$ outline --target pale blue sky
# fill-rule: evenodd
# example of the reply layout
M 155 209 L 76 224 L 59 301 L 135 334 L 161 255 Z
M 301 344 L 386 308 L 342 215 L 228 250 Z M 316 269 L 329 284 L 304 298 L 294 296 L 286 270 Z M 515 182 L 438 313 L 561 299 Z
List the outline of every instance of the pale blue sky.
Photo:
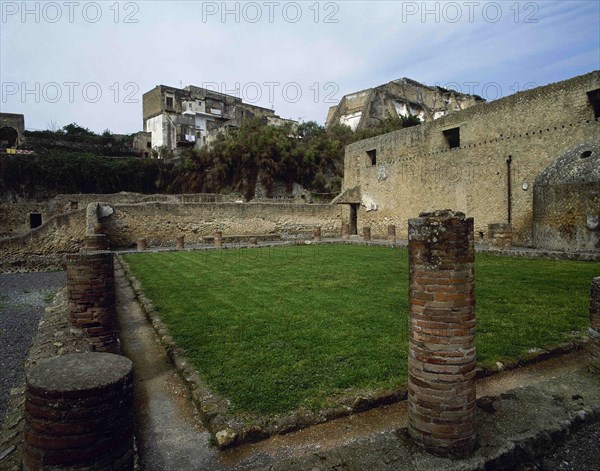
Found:
M 600 69 L 600 2 L 594 1 L 399 1 L 377 2 L 345 1 L 325 2 L 305 1 L 227 2 L 180 1 L 96 2 L 26 2 L 1 1 L 0 52 L 1 111 L 25 114 L 27 128 L 40 129 L 76 122 L 99 133 L 107 128 L 114 132 L 127 133 L 142 130 L 142 94 L 158 84 L 177 86 L 205 85 L 265 107 L 273 108 L 281 117 L 324 122 L 329 107 L 344 95 L 405 76 L 430 85 L 441 85 L 493 99 L 533 85 L 542 85 Z

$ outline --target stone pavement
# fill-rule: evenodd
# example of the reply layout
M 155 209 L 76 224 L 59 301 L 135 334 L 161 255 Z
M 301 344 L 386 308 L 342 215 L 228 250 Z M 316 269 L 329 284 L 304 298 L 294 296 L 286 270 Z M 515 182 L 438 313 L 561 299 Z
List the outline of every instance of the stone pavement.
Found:
M 471 458 L 460 460 L 433 457 L 413 445 L 406 432 L 406 403 L 402 402 L 343 418 L 296 432 L 219 452 L 196 414 L 183 382 L 177 375 L 134 296 L 121 268 L 116 266 L 117 298 L 123 352 L 134 362 L 138 415 L 138 444 L 142 468 L 149 471 L 172 470 L 332 470 L 447 470 L 514 469 L 517 463 L 533 459 L 549 451 L 583 423 L 600 420 L 600 376 L 587 370 L 587 356 L 581 351 L 480 380 L 477 385 L 478 406 L 477 421 L 478 446 Z

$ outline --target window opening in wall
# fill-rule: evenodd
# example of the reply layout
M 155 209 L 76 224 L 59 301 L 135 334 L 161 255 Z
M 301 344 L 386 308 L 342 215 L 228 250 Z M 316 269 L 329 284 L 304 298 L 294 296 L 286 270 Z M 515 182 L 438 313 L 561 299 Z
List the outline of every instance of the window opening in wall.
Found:
M 443 131 L 444 136 L 449 144 L 449 148 L 451 149 L 460 147 L 460 129 L 461 128 L 458 127 L 454 128 Z
M 174 100 L 172 96 L 166 96 L 166 107 L 169 108 L 173 108 L 173 106 Z
M 30 213 L 29 216 L 30 228 L 34 228 L 38 227 L 42 225 L 42 217 L 41 213 Z
M 76 201 L 71 201 L 70 204 L 70 209 L 73 210 L 77 210 L 78 208 L 78 202 Z
M 594 118 L 596 119 L 600 118 L 600 89 L 597 89 L 586 93 L 594 111 Z
M 376 149 L 371 149 L 373 150 L 369 150 L 366 152 L 370 160 L 372 166 L 376 165 Z
M 148 141 L 146 145 L 147 148 L 151 148 L 151 142 Z

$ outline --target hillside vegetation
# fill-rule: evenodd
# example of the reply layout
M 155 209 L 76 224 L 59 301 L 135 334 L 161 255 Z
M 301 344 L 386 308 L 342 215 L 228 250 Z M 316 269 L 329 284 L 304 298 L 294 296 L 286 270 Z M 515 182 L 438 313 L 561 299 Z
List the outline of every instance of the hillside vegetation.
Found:
M 313 192 L 334 195 L 340 191 L 343 174 L 343 159 L 345 146 L 355 141 L 420 123 L 417 117 L 384 119 L 377 128 L 354 132 L 346 126 L 334 126 L 328 130 L 314 122 L 306 122 L 297 126 L 287 125 L 279 127 L 269 126 L 259 119 L 245 119 L 240 128 L 221 133 L 210 145 L 199 150 L 186 149 L 177 163 L 155 159 L 125 158 L 112 158 L 92 152 L 75 151 L 67 148 L 47 146 L 35 149 L 36 155 L 4 155 L 0 160 L 0 191 L 5 195 L 9 194 L 31 198 L 45 198 L 60 193 L 112 193 L 122 191 L 146 193 L 241 193 L 248 199 L 253 199 L 257 182 L 265 188 L 267 196 L 271 196 L 275 184 L 291 189 L 295 182 Z M 97 138 L 110 139 L 109 135 L 95 136 L 89 130 L 73 124 L 64 127 L 62 132 L 55 133 L 62 141 L 79 137 L 89 141 Z M 54 133 L 44 130 L 45 138 Z

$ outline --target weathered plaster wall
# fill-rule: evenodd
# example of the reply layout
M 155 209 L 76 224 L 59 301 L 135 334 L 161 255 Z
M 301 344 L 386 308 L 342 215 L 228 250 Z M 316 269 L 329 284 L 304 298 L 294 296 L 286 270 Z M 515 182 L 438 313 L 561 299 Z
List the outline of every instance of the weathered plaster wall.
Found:
M 5 202 L 0 205 L 0 237 L 8 237 L 26 233 L 30 230 L 29 219 L 29 213 L 34 212 L 41 213 L 43 223 L 55 215 L 64 214 L 75 209 L 85 209 L 88 204 L 95 202 L 103 202 L 113 204 L 118 204 L 148 202 L 175 202 L 198 203 L 230 202 L 243 200 L 243 196 L 236 194 L 223 195 L 203 193 L 171 195 L 156 194 L 150 195 L 127 192 L 121 192 L 112 194 L 60 194 L 48 201 L 29 201 L 23 200 L 15 202 Z
M 111 248 L 133 247 L 138 239 L 146 238 L 150 246 L 175 246 L 175 238 L 183 233 L 186 243 L 203 243 L 203 236 L 212 236 L 216 230 L 222 231 L 224 236 L 233 235 L 253 235 L 276 234 L 284 238 L 312 237 L 312 231 L 315 226 L 321 227 L 323 236 L 339 235 L 341 228 L 341 209 L 338 205 L 320 204 L 206 202 L 182 202 L 170 200 L 169 202 L 156 202 L 112 204 L 113 214 L 102 219 L 103 232 L 107 234 Z M 64 254 L 79 251 L 86 232 L 86 214 L 87 204 L 80 204 L 78 209 L 53 216 L 40 227 L 21 235 L 0 239 L 0 272 L 7 271 L 46 269 L 56 269 L 64 265 Z M 191 200 L 193 196 L 216 196 L 212 195 L 178 195 L 178 198 Z M 135 194 L 125 194 L 123 199 L 134 198 Z M 74 195 L 61 195 L 68 198 Z M 110 195 L 94 195 L 104 197 Z
M 534 223 L 533 227 L 534 243 L 537 247 L 558 250 L 600 251 L 600 140 L 583 143 L 559 157 L 546 168 L 536 179 L 534 190 Z
M 250 203 L 149 203 L 114 205 L 115 213 L 104 221 L 105 230 L 113 247 L 128 247 L 133 245 L 137 239 L 146 238 L 151 245 L 174 245 L 176 236 L 183 234 L 187 243 L 201 243 L 203 236 L 212 236 L 216 230 L 222 231 L 224 236 L 231 235 L 253 235 L 273 233 L 286 237 L 309 236 L 314 226 L 320 226 L 324 236 L 333 236 L 341 231 L 341 211 L 337 205 L 257 203 Z
M 64 268 L 64 254 L 78 251 L 84 238 L 86 226 L 85 208 L 64 214 L 54 216 L 37 228 L 30 231 L 26 234 L 0 239 L 0 272 L 26 270 L 53 269 Z
M 540 172 L 559 155 L 578 144 L 598 136 L 600 127 L 586 92 L 600 88 L 600 71 L 517 94 L 491 103 L 478 105 L 434 121 L 354 143 L 346 148 L 343 191 L 358 186 L 375 204 L 378 210 L 369 210 L 361 205 L 358 217 L 358 227 L 373 226 L 374 237 L 385 236 L 388 224 L 396 224 L 399 238 L 407 238 L 407 220 L 423 211 L 445 208 L 461 211 L 475 218 L 475 237 L 487 234 L 487 224 L 508 221 L 508 177 L 507 160 L 511 159 L 511 205 L 514 245 L 532 245 L 533 185 Z M 452 149 L 442 131 L 456 127 L 460 128 L 460 147 Z M 366 151 L 376 150 L 376 166 L 372 164 Z M 348 222 L 349 208 L 344 204 L 344 222 Z

